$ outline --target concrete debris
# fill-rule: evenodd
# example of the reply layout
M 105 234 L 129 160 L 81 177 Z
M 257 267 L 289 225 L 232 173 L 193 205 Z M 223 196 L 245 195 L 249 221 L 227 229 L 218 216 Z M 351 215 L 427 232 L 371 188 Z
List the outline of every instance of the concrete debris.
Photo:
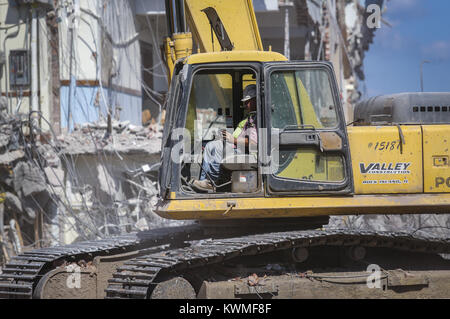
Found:
M 251 287 L 259 286 L 263 286 L 265 285 L 265 281 L 267 277 L 268 276 L 260 277 L 255 273 L 247 277 L 247 285 Z
M 23 208 L 24 206 L 24 211 L 26 212 L 25 219 L 27 219 L 29 223 L 32 223 L 35 218 L 37 213 L 43 213 L 45 212 L 45 208 L 47 205 L 50 199 L 49 194 L 45 192 L 44 192 L 39 193 L 39 194 L 22 198 Z
M 360 229 L 382 231 L 393 231 L 414 233 L 421 235 L 448 238 L 450 237 L 450 219 L 448 214 L 439 215 L 431 214 L 426 214 L 422 215 L 375 215 L 353 216 L 332 216 L 326 228 L 341 228 Z
M 146 127 L 131 125 L 128 121 L 124 122 L 119 122 L 114 120 L 112 124 L 113 133 L 108 136 L 107 131 L 108 126 L 106 122 L 91 123 L 81 126 L 76 126 L 73 133 L 59 136 L 58 140 L 63 153 L 72 155 L 79 154 L 95 154 L 99 152 L 111 153 L 120 152 L 118 153 L 149 154 L 157 154 L 160 152 L 162 133 L 162 126 L 157 124 L 152 124 Z
M 5 200 L 4 202 L 5 208 L 11 211 L 14 211 L 18 213 L 22 213 L 23 211 L 22 203 L 18 197 L 13 194 L 9 192 L 6 192 L 5 195 Z
M 59 186 L 63 186 L 64 180 L 64 174 L 65 176 L 64 170 L 58 167 L 56 167 L 56 168 L 52 165 L 45 168 L 44 171 L 46 175 L 48 181 L 51 185 L 56 187 Z
M 142 126 L 140 126 L 130 125 L 129 127 L 129 131 L 132 133 L 136 134 L 138 133 L 142 133 L 144 129 Z
M 10 144 L 13 128 L 11 124 L 10 125 L 11 119 L 11 117 L 3 112 L 0 112 L 0 124 L 1 122 L 0 129 L 0 149 L 8 148 Z
M 2 134 L 0 136 L 0 148 L 4 148 L 8 145 L 10 140 L 9 135 L 10 134 L 5 134 L 3 131 Z M 1 161 L 3 161 L 3 159 L 0 160 Z
M 0 165 L 0 185 L 1 185 L 6 189 L 13 189 L 13 177 L 11 173 L 11 169 L 10 169 L 9 165 Z
M 14 189 L 17 194 L 21 197 L 26 197 L 38 194 L 47 190 L 46 181 L 41 171 L 36 167 L 27 162 L 21 162 L 13 169 L 14 177 Z
M 137 223 L 136 222 L 135 226 L 139 231 L 145 231 L 149 230 L 149 226 L 147 220 L 144 218 L 140 218 L 142 219 L 139 219 Z
M 1 96 L 0 99 L 0 112 L 6 111 L 8 106 L 8 98 L 7 100 L 6 96 Z
M 113 196 L 116 192 L 116 182 L 112 177 L 104 166 L 98 163 L 97 168 L 97 173 L 100 189 L 102 191 L 106 194 Z
M 21 150 L 17 150 L 15 151 L 14 151 L 3 154 L 0 155 L 0 165 L 8 165 L 17 161 L 24 159 L 25 155 L 25 153 Z M 0 139 L 1 141 L 1 137 L 0 135 Z
M 28 115 L 24 114 L 12 116 L 2 111 L 0 118 L 0 192 L 4 192 L 4 201 L 3 205 L 4 213 L 2 220 L 5 226 L 14 221 L 15 228 L 20 229 L 27 241 L 23 244 L 27 247 L 38 247 L 43 244 L 48 245 L 58 243 L 58 238 L 53 238 L 45 244 L 45 229 L 50 220 L 55 217 L 54 213 L 59 207 L 52 207 L 53 201 L 50 185 L 56 184 L 55 175 L 61 177 L 61 163 L 54 147 L 42 143 L 39 137 L 34 138 L 26 133 L 28 126 Z M 9 257 L 14 256 L 17 252 L 17 242 L 12 242 L 16 229 L 10 228 L 7 232 L 5 248 Z M 52 167 L 55 174 L 49 172 Z
M 13 116 L 6 112 L 6 108 L 0 111 L 0 150 L 3 154 L 3 150 L 9 151 L 13 151 L 19 149 L 19 132 L 23 123 L 27 122 L 27 116 L 23 114 L 18 114 Z M 0 106 L 1 104 L 4 102 L 0 102 Z
M 55 147 L 48 144 L 40 144 L 38 145 L 37 146 L 37 153 L 42 155 L 42 156 L 41 160 L 44 161 L 44 166 L 49 166 L 53 168 L 56 168 L 61 166 L 61 161 L 58 155 L 55 150 Z M 52 142 L 50 141 L 45 141 L 48 142 Z

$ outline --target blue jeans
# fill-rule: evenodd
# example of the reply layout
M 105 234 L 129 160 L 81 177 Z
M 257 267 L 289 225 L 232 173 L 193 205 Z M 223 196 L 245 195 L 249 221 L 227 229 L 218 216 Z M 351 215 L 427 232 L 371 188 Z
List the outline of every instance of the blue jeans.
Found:
M 202 172 L 199 180 L 203 180 L 207 179 L 207 172 L 211 179 L 215 182 L 217 181 L 220 175 L 220 164 L 223 159 L 223 141 L 219 140 L 214 141 L 210 142 L 205 146 L 203 157 Z M 233 148 L 233 144 L 227 143 L 227 153 L 228 155 L 231 151 L 233 155 L 234 154 L 241 153 L 237 149 Z

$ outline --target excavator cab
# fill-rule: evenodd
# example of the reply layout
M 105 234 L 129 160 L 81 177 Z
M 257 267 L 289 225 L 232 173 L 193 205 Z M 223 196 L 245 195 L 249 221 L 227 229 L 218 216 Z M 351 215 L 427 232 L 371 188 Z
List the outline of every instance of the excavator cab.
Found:
M 354 190 L 346 126 L 332 67 L 327 63 L 272 61 L 279 55 L 266 51 L 263 56 L 272 56 L 272 60 L 261 58 L 261 52 L 255 52 L 252 59 L 242 62 L 238 52 L 214 53 L 217 62 L 210 62 L 211 54 L 194 55 L 176 64 L 167 104 L 167 119 L 163 139 L 162 165 L 160 172 L 161 199 L 188 199 L 291 196 L 318 194 L 349 194 Z M 220 131 L 225 129 L 231 133 L 246 116 L 241 100 L 244 89 L 252 83 L 257 86 L 257 102 L 256 119 L 258 135 L 258 145 L 236 146 L 242 151 L 238 152 L 226 146 L 221 164 L 221 179 L 214 183 L 214 190 L 207 193 L 198 191 L 190 186 L 190 180 L 199 178 L 202 168 L 203 154 L 206 143 L 221 139 Z
M 186 140 L 191 147 L 187 146 L 184 150 L 190 150 L 190 156 L 183 158 L 181 175 L 182 181 L 182 189 L 187 192 L 196 192 L 195 188 L 190 187 L 189 180 L 198 180 L 201 174 L 208 179 L 213 186 L 213 192 L 236 192 L 234 185 L 231 181 L 232 172 L 243 169 L 254 172 L 248 176 L 253 180 L 252 186 L 244 192 L 255 192 L 257 187 L 257 149 L 250 150 L 243 145 L 236 146 L 223 140 L 222 135 L 223 129 L 233 134 L 236 127 L 250 115 L 242 106 L 242 93 L 247 86 L 256 83 L 256 74 L 252 69 L 240 68 L 232 69 L 214 68 L 198 69 L 193 76 L 189 94 L 185 126 Z M 219 178 L 212 178 L 206 171 L 202 173 L 203 154 L 207 151 L 205 147 L 211 142 L 218 148 L 213 150 L 219 152 L 220 172 Z M 256 111 L 252 115 L 256 124 L 258 115 Z

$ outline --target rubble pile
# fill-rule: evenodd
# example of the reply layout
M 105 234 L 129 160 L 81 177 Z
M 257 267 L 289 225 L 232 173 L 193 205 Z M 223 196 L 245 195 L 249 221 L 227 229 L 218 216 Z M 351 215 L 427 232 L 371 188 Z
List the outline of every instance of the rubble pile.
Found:
M 42 228 L 37 227 L 36 221 L 40 218 L 44 219 L 42 212 L 49 210 L 50 200 L 51 195 L 47 188 L 45 176 L 38 163 L 43 164 L 47 162 L 38 145 L 31 145 L 29 137 L 25 136 L 23 132 L 27 129 L 28 117 L 20 114 L 13 116 L 7 113 L 6 100 L 2 99 L 0 103 L 0 192 L 1 196 L 0 205 L 0 264 L 5 261 L 13 255 L 20 253 L 28 246 L 34 244 L 42 239 Z M 39 160 L 34 161 L 33 157 Z
M 159 153 L 161 146 L 162 130 L 162 126 L 158 124 L 151 124 L 145 127 L 133 125 L 128 121 L 120 122 L 114 119 L 111 124 L 111 134 L 108 133 L 108 124 L 103 121 L 96 123 L 86 123 L 82 125 L 76 125 L 73 133 L 59 136 L 57 139 L 66 154 L 75 154 L 80 153 L 89 154 L 94 154 L 100 150 L 109 153 L 114 152 L 141 153 Z
M 327 227 L 340 229 L 345 228 L 364 230 L 387 231 L 405 232 L 425 236 L 448 238 L 450 237 L 450 221 L 449 214 L 444 214 L 440 215 L 434 214 L 425 214 L 421 215 L 377 215 L 347 216 L 332 216 Z
M 169 225 L 153 213 L 157 192 L 157 175 L 148 175 L 139 173 L 141 162 L 149 159 L 147 165 L 159 161 L 159 157 L 162 133 L 162 126 L 154 123 L 144 127 L 132 125 L 128 122 L 112 121 L 108 134 L 108 126 L 106 122 L 91 123 L 76 127 L 72 133 L 58 136 L 40 135 L 30 136 L 29 119 L 27 115 L 12 116 L 7 113 L 5 101 L 1 100 L 3 107 L 0 113 L 0 267 L 13 256 L 30 249 L 65 244 L 80 240 L 95 239 L 127 232 L 149 229 Z M 90 157 L 87 168 L 79 167 L 77 160 L 84 156 Z M 133 155 L 137 155 L 140 162 L 133 163 Z M 86 181 L 85 176 L 92 177 Z

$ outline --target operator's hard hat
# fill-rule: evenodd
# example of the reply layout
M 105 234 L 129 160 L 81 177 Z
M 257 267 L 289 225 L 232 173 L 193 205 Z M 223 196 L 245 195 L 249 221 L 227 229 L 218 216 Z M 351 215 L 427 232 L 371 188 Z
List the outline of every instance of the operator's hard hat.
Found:
M 245 102 L 251 99 L 256 97 L 256 85 L 254 84 L 250 84 L 252 85 L 249 85 L 244 89 L 242 102 Z

